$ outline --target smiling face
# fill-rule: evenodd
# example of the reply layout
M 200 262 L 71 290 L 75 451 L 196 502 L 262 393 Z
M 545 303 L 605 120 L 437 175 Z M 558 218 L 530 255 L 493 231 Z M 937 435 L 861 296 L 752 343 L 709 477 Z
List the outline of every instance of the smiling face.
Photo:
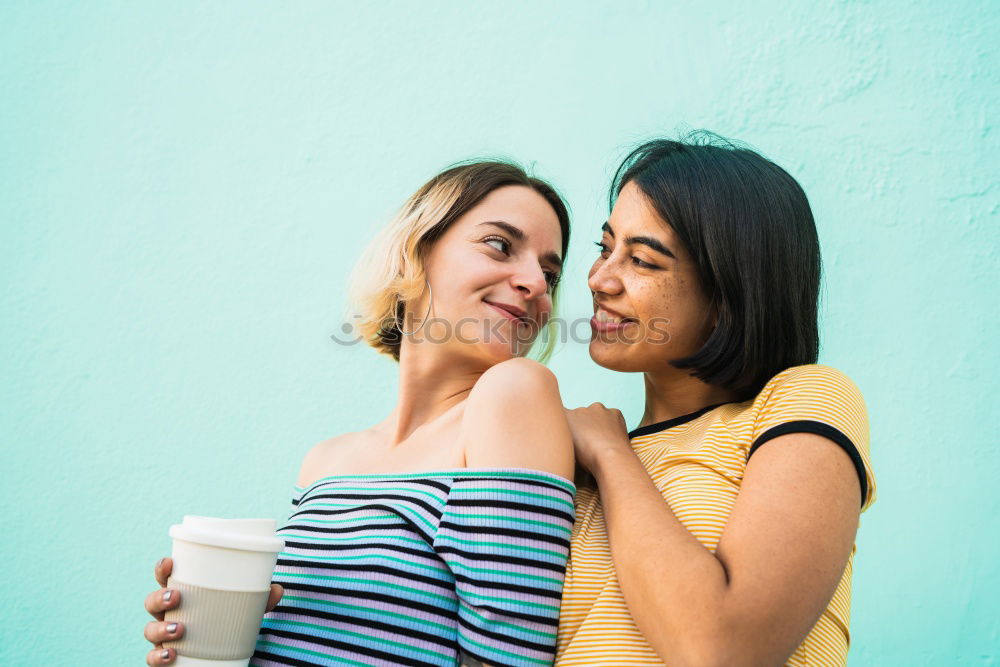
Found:
M 424 259 L 424 270 L 433 293 L 433 304 L 429 322 L 420 335 L 405 339 L 412 343 L 432 342 L 436 351 L 471 357 L 490 365 L 525 353 L 551 315 L 552 293 L 561 271 L 561 232 L 559 218 L 544 197 L 530 187 L 511 184 L 494 190 L 458 219 L 436 240 Z M 405 329 L 411 331 L 420 324 L 428 306 L 428 295 L 424 295 L 416 304 L 407 304 Z
M 600 255 L 591 268 L 588 283 L 593 295 L 595 316 L 592 322 L 591 357 L 601 366 L 617 371 L 688 373 L 670 366 L 670 361 L 686 357 L 698 351 L 712 330 L 714 319 L 709 300 L 701 288 L 695 263 L 670 226 L 659 216 L 642 191 L 635 183 L 629 182 L 622 188 L 609 219 L 602 229 Z

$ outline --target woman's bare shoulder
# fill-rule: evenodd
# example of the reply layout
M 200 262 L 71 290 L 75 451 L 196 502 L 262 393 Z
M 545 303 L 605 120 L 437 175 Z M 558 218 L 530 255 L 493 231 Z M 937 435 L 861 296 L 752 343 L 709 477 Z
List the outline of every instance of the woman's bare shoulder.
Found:
M 316 444 L 307 452 L 302 462 L 297 483 L 299 487 L 304 487 L 323 477 L 337 474 L 344 461 L 352 456 L 354 452 L 363 447 L 364 443 L 374 438 L 373 428 L 355 432 L 350 432 L 331 437 Z
M 502 362 L 486 371 L 476 384 L 466 403 L 460 433 L 460 441 L 469 468 L 512 467 L 537 469 L 558 474 L 569 479 L 573 476 L 573 452 L 571 436 L 554 374 L 547 367 L 528 359 L 519 358 Z
M 509 359 L 493 366 L 482 375 L 473 387 L 468 400 L 469 405 L 494 404 L 498 402 L 525 402 L 529 404 L 541 394 L 552 396 L 559 396 L 559 384 L 551 370 L 536 361 L 519 357 L 514 359 Z

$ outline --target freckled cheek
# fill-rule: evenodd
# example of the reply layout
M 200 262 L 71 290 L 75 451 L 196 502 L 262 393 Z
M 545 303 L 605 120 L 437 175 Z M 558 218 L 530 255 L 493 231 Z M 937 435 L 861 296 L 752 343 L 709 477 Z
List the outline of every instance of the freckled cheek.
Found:
M 678 319 L 679 313 L 676 312 L 676 295 L 668 288 L 661 285 L 645 285 L 637 287 L 630 292 L 630 299 L 637 317 L 648 326 L 652 327 L 656 325 L 660 327 L 667 322 L 675 326 L 679 323 Z

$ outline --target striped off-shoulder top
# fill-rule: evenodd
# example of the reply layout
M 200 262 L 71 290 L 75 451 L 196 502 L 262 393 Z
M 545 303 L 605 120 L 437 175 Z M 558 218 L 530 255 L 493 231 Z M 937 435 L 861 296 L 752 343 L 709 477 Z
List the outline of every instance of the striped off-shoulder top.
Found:
M 272 580 L 285 588 L 280 603 L 264 617 L 251 665 L 266 667 L 277 665 L 454 666 L 462 662 L 517 666 L 552 665 L 564 575 L 574 517 L 574 484 L 554 474 L 524 469 L 463 469 L 443 472 L 325 477 L 304 488 L 295 486 L 292 514 L 278 532 L 285 541 Z

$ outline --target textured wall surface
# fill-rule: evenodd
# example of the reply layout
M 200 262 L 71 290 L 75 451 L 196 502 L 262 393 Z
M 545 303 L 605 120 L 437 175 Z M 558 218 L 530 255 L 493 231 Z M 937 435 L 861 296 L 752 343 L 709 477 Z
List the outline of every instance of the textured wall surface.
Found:
M 154 588 L 151 565 L 170 548 L 166 528 L 185 514 L 285 517 L 300 458 L 312 444 L 336 433 L 365 427 L 386 415 L 394 395 L 394 365 L 366 349 L 333 345 L 328 336 L 342 324 L 344 280 L 360 249 L 407 195 L 436 170 L 459 158 L 488 154 L 513 155 L 558 184 L 573 206 L 574 232 L 563 303 L 568 318 L 588 313 L 586 270 L 592 260 L 610 172 L 628 147 L 641 138 L 701 126 L 750 143 L 791 171 L 810 194 L 825 257 L 822 360 L 851 374 L 867 396 L 880 500 L 862 517 L 855 570 L 851 657 L 861 665 L 995 664 L 1000 661 L 998 445 L 992 429 L 998 373 L 997 258 L 1000 188 L 998 5 L 986 2 L 764 2 L 752 3 L 512 3 L 3 2 L 0 7 L 0 427 L 4 464 L 0 544 L 0 665 L 142 665 L 143 595 Z M 568 343 L 552 360 L 569 406 L 600 400 L 622 409 L 632 427 L 642 414 L 641 379 L 596 368 L 582 344 Z

